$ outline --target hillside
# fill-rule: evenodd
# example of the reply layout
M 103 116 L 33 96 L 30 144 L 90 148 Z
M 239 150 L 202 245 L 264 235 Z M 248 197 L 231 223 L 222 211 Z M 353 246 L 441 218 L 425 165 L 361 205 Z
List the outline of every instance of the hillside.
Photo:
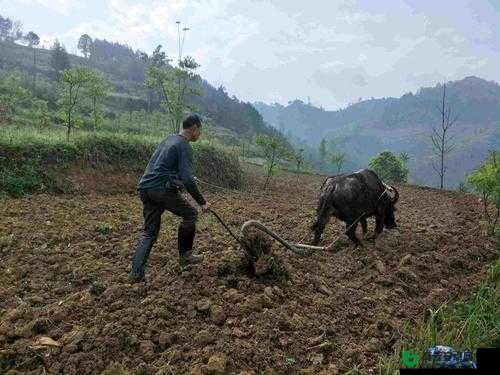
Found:
M 130 47 L 102 40 L 94 40 L 94 52 L 88 59 L 70 54 L 69 59 L 72 66 L 87 66 L 100 71 L 112 82 L 115 92 L 105 102 L 108 109 L 108 115 L 113 116 L 121 112 L 144 110 L 151 111 L 159 109 L 159 97 L 146 88 L 144 84 L 146 64 L 143 60 L 146 53 L 139 51 L 133 51 Z M 209 118 L 218 126 L 233 131 L 235 135 L 251 137 L 256 134 L 270 134 L 279 135 L 276 130 L 265 123 L 262 117 L 250 103 L 243 102 L 234 97 L 230 97 L 222 86 L 217 89 L 198 76 L 198 83 L 202 95 L 190 98 L 190 104 L 194 105 L 200 113 Z M 0 72 L 15 69 L 28 73 L 33 72 L 33 50 L 25 46 L 0 40 Z M 51 51 L 46 49 L 36 48 L 36 55 L 37 62 L 36 69 L 37 73 L 52 80 L 54 76 L 50 63 Z
M 354 169 L 366 166 L 368 160 L 377 153 L 385 149 L 395 152 L 407 152 L 411 158 L 409 164 L 412 182 L 421 184 L 434 185 L 437 179 L 432 168 L 432 152 L 430 138 L 432 127 L 440 122 L 438 108 L 442 94 L 442 87 L 438 85 L 434 87 L 421 88 L 416 94 L 408 93 L 399 98 L 388 98 L 365 100 L 337 111 L 326 111 L 298 100 L 291 102 L 286 107 L 279 104 L 269 105 L 262 103 L 253 103 L 266 122 L 303 141 L 308 141 L 313 146 L 318 144 L 323 137 L 330 140 L 331 148 L 345 151 L 350 161 L 348 168 Z M 484 160 L 489 149 L 498 149 L 500 145 L 500 86 L 494 82 L 489 82 L 476 77 L 468 77 L 462 80 L 447 83 L 447 90 L 449 102 L 458 119 L 451 132 L 455 138 L 456 147 L 449 158 L 446 186 L 455 186 L 464 180 L 464 176 Z

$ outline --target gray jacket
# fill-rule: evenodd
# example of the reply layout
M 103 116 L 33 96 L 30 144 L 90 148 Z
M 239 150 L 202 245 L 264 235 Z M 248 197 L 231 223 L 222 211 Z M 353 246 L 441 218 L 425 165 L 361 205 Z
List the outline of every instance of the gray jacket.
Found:
M 165 138 L 158 146 L 153 154 L 139 183 L 138 188 L 142 190 L 174 189 L 183 186 L 190 194 L 195 199 L 198 204 L 202 205 L 206 203 L 194 180 L 193 169 L 193 153 L 192 148 L 187 139 L 180 135 L 176 134 Z

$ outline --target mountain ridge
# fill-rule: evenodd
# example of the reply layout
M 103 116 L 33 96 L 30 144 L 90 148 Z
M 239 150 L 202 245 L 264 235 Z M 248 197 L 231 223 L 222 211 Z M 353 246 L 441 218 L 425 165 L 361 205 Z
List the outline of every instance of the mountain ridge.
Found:
M 280 104 L 267 105 L 256 101 L 254 105 L 268 123 L 295 139 L 295 143 L 306 143 L 314 149 L 323 138 L 329 141 L 330 149 L 350 153 L 350 162 L 346 167 L 354 169 L 365 167 L 370 159 L 377 153 L 387 149 L 394 152 L 408 152 L 412 158 L 409 164 L 413 182 L 435 186 L 436 180 L 432 166 L 433 153 L 430 138 L 433 126 L 439 125 L 440 121 L 439 106 L 442 99 L 442 84 L 437 84 L 433 87 L 423 87 L 414 92 L 409 92 L 398 98 L 391 97 L 365 100 L 335 111 L 324 110 L 298 100 L 291 101 L 286 107 Z M 500 85 L 494 81 L 488 81 L 475 76 L 468 76 L 463 79 L 446 83 L 447 101 L 451 106 L 452 114 L 458 116 L 456 123 L 450 131 L 455 138 L 456 148 L 449 156 L 448 186 L 456 186 L 486 157 L 489 149 L 498 149 L 500 145 Z

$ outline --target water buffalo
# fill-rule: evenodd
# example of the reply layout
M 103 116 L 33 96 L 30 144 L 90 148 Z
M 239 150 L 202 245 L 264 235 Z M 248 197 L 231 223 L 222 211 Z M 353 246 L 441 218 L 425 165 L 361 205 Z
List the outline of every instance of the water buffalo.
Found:
M 364 235 L 367 231 L 366 219 L 371 216 L 375 216 L 376 220 L 375 236 L 382 232 L 384 227 L 391 229 L 396 227 L 394 211 L 396 210 L 395 205 L 399 197 L 398 191 L 393 187 L 382 182 L 375 172 L 366 169 L 350 174 L 343 174 L 327 178 L 321 188 L 316 220 L 312 226 L 314 234 L 314 245 L 318 244 L 325 227 L 332 215 L 346 223 L 347 234 L 356 247 L 361 243 L 355 234 L 357 226 L 356 219 L 361 222 Z

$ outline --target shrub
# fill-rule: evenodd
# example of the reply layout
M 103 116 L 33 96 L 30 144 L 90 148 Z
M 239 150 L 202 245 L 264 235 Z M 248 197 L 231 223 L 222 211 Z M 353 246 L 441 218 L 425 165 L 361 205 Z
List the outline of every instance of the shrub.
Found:
M 399 183 L 403 183 L 407 182 L 409 171 L 398 157 L 389 151 L 383 151 L 369 162 L 369 167 L 383 180 L 388 182 Z
M 484 215 L 487 222 L 488 230 L 489 235 L 493 235 L 500 215 L 500 161 L 497 161 L 497 152 L 492 152 L 489 159 L 482 166 L 469 176 L 468 181 L 478 193 L 482 195 Z M 493 207 L 493 212 L 491 212 L 491 207 Z
M 123 170 L 141 173 L 160 140 L 154 137 L 142 136 L 135 136 L 102 132 L 80 134 L 67 141 L 62 132 L 50 131 L 35 131 L 31 129 L 0 128 L 0 190 L 12 196 L 20 196 L 31 192 L 44 191 L 53 186 L 53 177 L 49 173 L 54 169 L 74 165 L 96 168 L 107 167 L 116 167 Z M 236 189 L 242 187 L 243 173 L 237 157 L 233 156 L 219 148 L 202 144 L 194 144 L 195 173 L 199 178 L 216 185 Z
M 17 166 L 13 166 L 12 168 L 4 168 L 0 167 L 0 186 L 2 191 L 13 197 L 20 197 L 30 192 L 34 191 L 38 188 L 43 186 L 43 177 L 41 171 L 33 164 L 28 163 Z
M 195 172 L 196 176 L 203 180 L 205 180 L 217 185 L 229 188 L 236 189 L 242 187 L 243 173 L 237 157 L 221 150 L 214 146 L 210 146 L 205 144 L 194 144 Z

